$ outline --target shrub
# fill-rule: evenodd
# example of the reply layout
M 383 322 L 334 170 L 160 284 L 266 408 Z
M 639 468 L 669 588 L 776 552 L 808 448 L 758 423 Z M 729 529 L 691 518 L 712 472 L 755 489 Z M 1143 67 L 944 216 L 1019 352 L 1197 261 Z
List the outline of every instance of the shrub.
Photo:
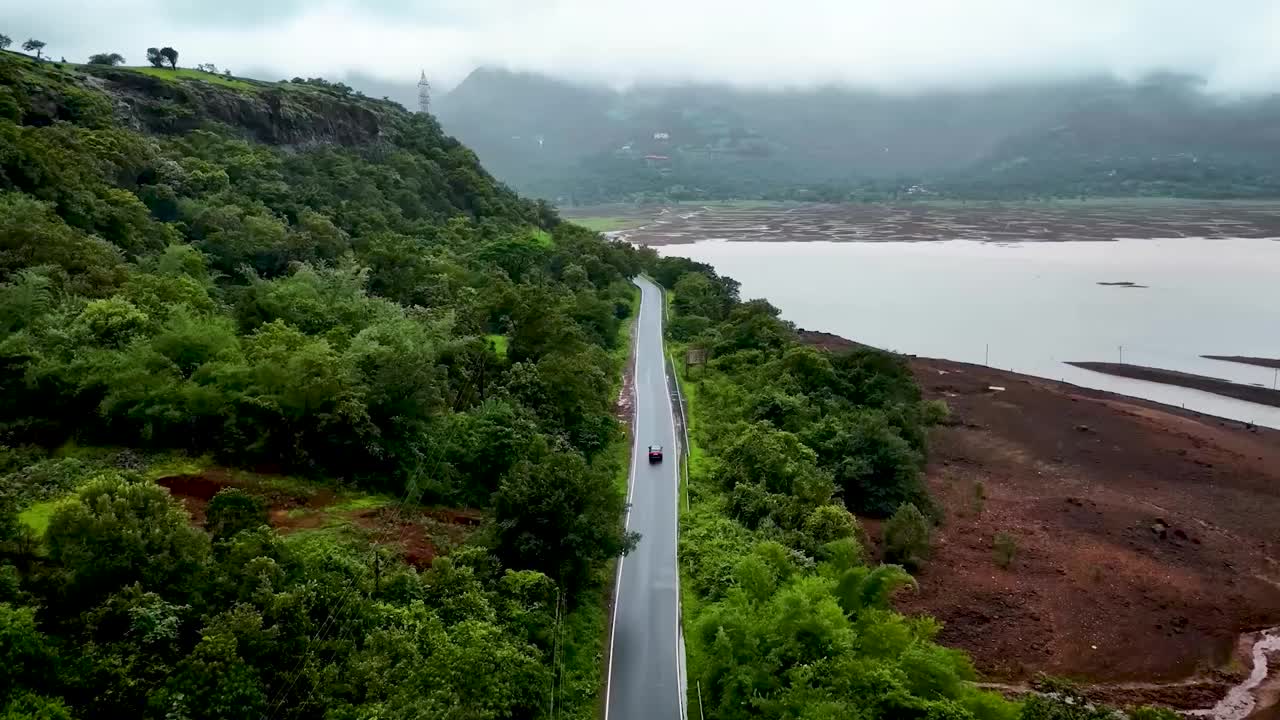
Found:
M 803 530 L 810 540 L 817 545 L 823 545 L 837 540 L 856 536 L 858 529 L 857 521 L 845 508 L 838 505 L 830 504 L 817 507 L 805 520 Z
M 923 424 L 931 426 L 945 423 L 950 418 L 950 409 L 944 400 L 931 400 L 922 404 L 921 411 Z
M 996 564 L 1002 568 L 1007 569 L 1012 563 L 1016 555 L 1017 549 L 1016 540 L 1009 534 L 1005 532 L 998 532 L 995 536 L 993 545 Z
M 216 540 L 231 537 L 243 530 L 253 529 L 268 523 L 267 509 L 262 500 L 238 488 L 223 488 L 212 498 L 206 512 L 206 527 Z
M 980 514 L 984 511 L 986 497 L 985 484 L 981 481 L 975 481 L 973 488 L 972 508 L 975 515 Z
M 919 569 L 929 554 L 931 529 L 928 520 L 913 503 L 902 504 L 884 526 L 883 535 L 886 562 L 898 564 L 912 571 Z

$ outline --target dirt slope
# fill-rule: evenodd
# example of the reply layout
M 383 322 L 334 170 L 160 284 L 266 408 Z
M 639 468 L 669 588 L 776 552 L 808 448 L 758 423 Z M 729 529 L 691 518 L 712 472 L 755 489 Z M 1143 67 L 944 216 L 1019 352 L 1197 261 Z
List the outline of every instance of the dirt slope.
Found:
M 1101 682 L 1096 694 L 1115 701 L 1153 701 L 1191 709 L 1211 704 L 1247 665 L 1236 648 L 1239 633 L 1280 624 L 1280 433 L 1141 400 L 963 363 L 911 357 L 910 363 L 928 398 L 945 399 L 952 411 L 951 422 L 932 431 L 927 480 L 946 517 L 936 530 L 933 558 L 919 574 L 920 592 L 899 596 L 900 610 L 930 614 L 945 623 L 940 641 L 967 650 L 988 679 L 1017 683 L 1041 672 Z M 1007 570 L 997 563 L 992 542 L 999 531 L 1013 536 L 1018 550 Z M 823 333 L 804 333 L 806 341 L 834 351 L 853 344 Z
M 902 609 L 931 613 L 948 624 L 940 639 L 972 652 L 981 669 L 998 678 L 1021 678 L 1038 671 L 1109 680 L 1173 680 L 1228 663 L 1239 632 L 1280 624 L 1280 531 L 1280 431 L 1245 429 L 1238 423 L 1199 416 L 1152 403 L 960 363 L 915 358 L 911 363 L 928 396 L 947 400 L 954 424 L 934 430 L 927 480 L 946 511 L 933 560 L 920 575 L 921 593 L 903 598 Z M 997 531 L 1012 534 L 1019 547 L 1011 567 L 1002 570 L 993 559 L 992 542 Z M 978 503 L 974 486 L 981 481 L 986 499 Z

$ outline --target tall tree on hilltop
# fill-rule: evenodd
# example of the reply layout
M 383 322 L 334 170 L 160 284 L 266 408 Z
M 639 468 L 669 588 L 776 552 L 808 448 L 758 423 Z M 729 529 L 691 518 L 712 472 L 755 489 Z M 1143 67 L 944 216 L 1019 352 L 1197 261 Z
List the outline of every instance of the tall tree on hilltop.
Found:
M 8 48 L 12 43 L 12 39 L 8 36 L 0 33 L 0 50 L 4 50 Z
M 165 59 L 162 55 L 160 49 L 153 47 L 146 49 L 146 57 L 149 63 L 154 67 L 158 68 L 163 67 Z
M 176 69 L 176 65 L 178 57 L 178 52 L 171 47 L 166 46 L 159 51 L 159 53 L 165 61 L 167 61 L 172 69 Z
M 99 53 L 89 56 L 88 64 L 97 65 L 114 66 L 124 64 L 125 58 L 118 53 Z
M 33 39 L 28 39 L 22 46 L 25 52 L 36 52 L 37 59 L 42 59 L 42 51 L 46 44 L 44 41 Z

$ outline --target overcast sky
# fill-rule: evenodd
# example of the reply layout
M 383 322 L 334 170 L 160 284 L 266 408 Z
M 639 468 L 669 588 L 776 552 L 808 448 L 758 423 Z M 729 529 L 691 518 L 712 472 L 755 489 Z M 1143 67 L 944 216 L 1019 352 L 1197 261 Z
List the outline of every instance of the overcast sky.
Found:
M 896 90 L 975 84 L 988 85 L 1028 79 L 1109 72 L 1128 77 L 1159 69 L 1202 73 L 1216 89 L 1231 91 L 1280 90 L 1280 0 L 363 0 L 6 0 L 0 10 L 0 31 L 20 43 L 32 35 L 47 42 L 49 55 L 80 61 L 92 52 L 119 51 L 132 63 L 141 63 L 147 46 L 172 45 L 180 51 L 180 64 L 211 62 L 234 71 L 263 68 L 280 77 L 323 75 L 332 78 L 358 73 L 392 81 L 414 81 L 423 67 L 440 88 L 452 86 L 477 65 L 492 65 L 620 86 L 639 81 L 697 80 L 768 86 L 837 83 Z

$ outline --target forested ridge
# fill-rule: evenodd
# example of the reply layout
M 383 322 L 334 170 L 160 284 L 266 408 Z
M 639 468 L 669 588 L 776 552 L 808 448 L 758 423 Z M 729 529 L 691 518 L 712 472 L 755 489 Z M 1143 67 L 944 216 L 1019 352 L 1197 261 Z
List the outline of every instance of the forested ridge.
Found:
M 433 119 L 320 82 L 267 84 L 53 64 L 0 52 L 0 718 L 520 718 L 593 716 L 599 682 L 600 599 L 608 563 L 632 542 L 622 531 L 621 431 L 611 412 L 640 258 L 629 246 L 608 243 L 499 185 Z M 267 497 L 239 487 L 218 492 L 198 523 L 155 480 L 172 467 L 201 469 L 212 464 L 315 488 L 379 494 L 402 505 L 474 508 L 484 520 L 477 531 L 427 567 L 413 567 L 348 527 L 279 535 L 268 528 Z
M 555 199 L 560 205 L 746 199 L 840 202 L 897 202 L 923 199 L 1004 200 L 1135 197 L 1230 198 L 1274 198 L 1280 195 L 1280 175 L 1271 150 L 1280 101 L 1274 93 L 1228 97 L 1209 92 L 1203 78 L 1159 72 L 1128 79 L 1101 76 L 1038 81 L 984 89 L 956 87 L 902 94 L 826 85 L 807 89 L 755 89 L 722 85 L 642 84 L 623 89 L 586 85 L 543 75 L 479 68 L 437 103 L 445 127 L 470 145 L 493 172 L 524 193 Z
M 717 720 L 756 718 L 824 718 L 964 720 L 1102 720 L 1121 716 L 1113 709 L 1090 704 L 1068 685 L 1044 680 L 1043 692 L 1017 704 L 975 687 L 976 674 L 966 654 L 934 643 L 940 625 L 927 616 L 907 617 L 892 609 L 895 592 L 910 592 L 915 582 L 909 572 L 927 561 L 930 529 L 936 514 L 922 480 L 928 427 L 947 418 L 945 404 L 924 401 L 903 359 L 869 347 L 833 353 L 800 344 L 795 331 L 766 300 L 740 301 L 737 283 L 704 264 L 673 256 L 656 262 L 652 273 L 671 295 L 668 333 L 689 410 L 688 508 L 682 513 L 680 537 L 681 587 L 691 689 L 690 705 Z M 888 518 L 878 549 L 856 517 Z M 1153 720 L 1177 717 L 1167 709 L 1133 708 L 1128 717 Z M 685 350 L 704 350 L 709 362 L 684 367 Z

